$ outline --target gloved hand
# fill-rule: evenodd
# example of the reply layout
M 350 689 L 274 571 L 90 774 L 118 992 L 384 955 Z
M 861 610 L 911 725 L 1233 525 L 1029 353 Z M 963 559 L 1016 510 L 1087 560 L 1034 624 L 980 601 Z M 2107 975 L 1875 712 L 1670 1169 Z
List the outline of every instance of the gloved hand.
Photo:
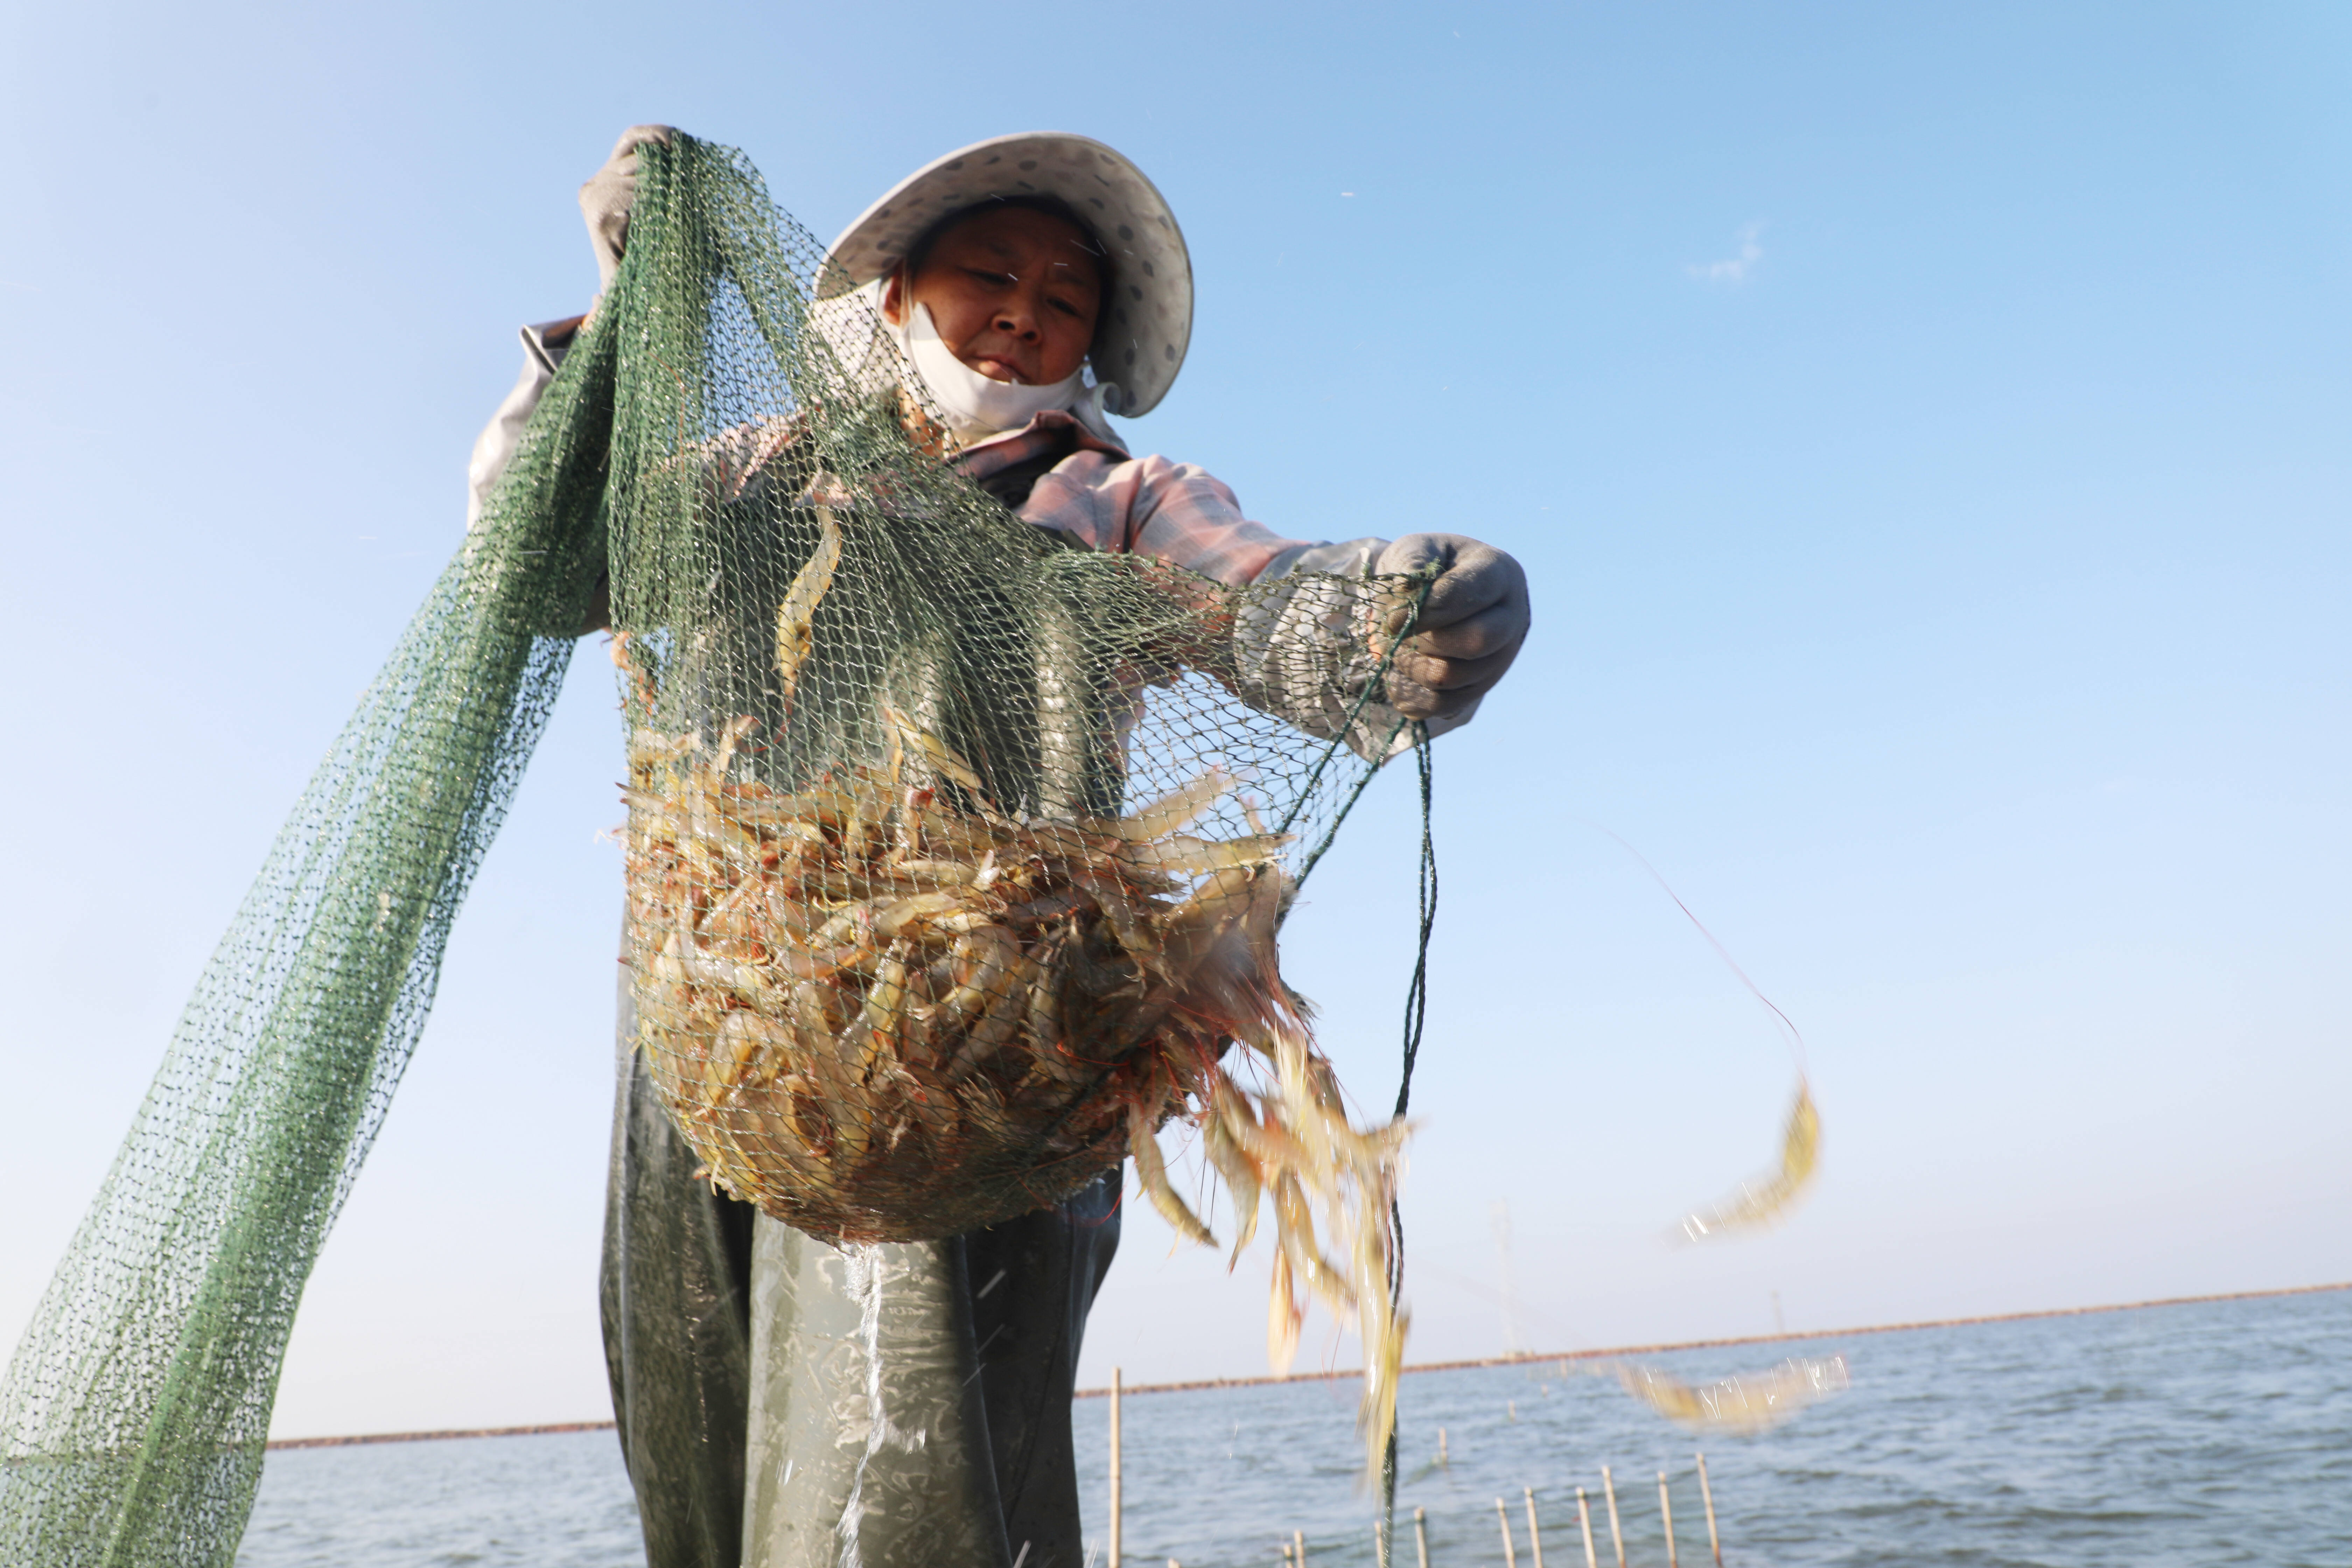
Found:
M 637 148 L 651 142 L 668 144 L 677 132 L 666 124 L 634 125 L 622 134 L 606 163 L 580 189 L 579 201 L 595 254 L 600 276 L 599 293 L 609 289 L 625 249 L 630 211 L 636 195 Z
M 1415 719 L 1447 718 L 1462 712 L 1498 682 L 1516 657 L 1530 625 L 1528 596 L 1524 572 L 1511 556 L 1478 541 L 1461 535 L 1423 533 L 1403 536 L 1382 550 L 1373 568 L 1379 574 L 1405 574 L 1433 564 L 1442 569 L 1422 610 L 1415 634 L 1399 649 L 1386 681 L 1390 703 L 1397 711 Z M 1402 630 L 1407 611 L 1393 614 L 1387 630 Z

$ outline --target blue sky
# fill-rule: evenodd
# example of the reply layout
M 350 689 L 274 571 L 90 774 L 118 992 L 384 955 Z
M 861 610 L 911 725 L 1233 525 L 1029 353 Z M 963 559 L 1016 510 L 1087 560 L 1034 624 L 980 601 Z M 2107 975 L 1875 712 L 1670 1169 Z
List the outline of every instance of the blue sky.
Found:
M 0 505 L 16 679 L 0 685 L 12 846 L 1 904 L 1 1332 L 13 1339 L 142 1093 L 180 1003 L 302 782 L 459 534 L 466 451 L 516 369 L 515 325 L 582 310 L 595 277 L 572 196 L 625 124 L 658 119 L 747 149 L 786 208 L 829 235 L 899 175 L 958 144 L 1015 129 L 1081 130 L 1137 158 L 1183 221 L 1201 282 L 1189 367 L 1134 442 L 1210 468 L 1275 528 L 1307 538 L 1462 531 L 1518 553 L 1533 579 L 1538 628 L 1509 683 L 1437 756 L 1444 891 L 1409 1198 L 1416 1360 L 1500 1349 L 1491 1205 L 1508 1202 L 1526 1337 L 1546 1349 L 1721 1334 L 1811 1327 L 2307 1283 L 2349 1278 L 2345 822 L 2352 16 L 2318 5 L 1132 6 L 1021 12 L 931 5 L 180 7 L 100 3 L 0 11 L 0 91 L 16 150 L 0 261 Z M 454 939 L 440 1004 L 380 1146 L 305 1301 L 279 1412 L 286 1433 L 517 1423 L 604 1415 L 593 1290 L 610 1084 L 618 731 L 609 678 L 589 648 Z M 1412 896 L 1409 780 L 1378 784 L 1286 932 L 1286 964 L 1363 1102 L 1390 1100 Z M 1189 1254 L 1139 1212 L 1088 1337 L 1087 1381 L 1249 1373 L 1262 1362 L 1262 1269 Z M 1769 1158 L 1792 1075 L 1769 1020 L 1604 828 L 1637 845 L 1805 1033 L 1828 1137 L 1820 1190 L 1786 1229 L 1707 1251 L 1667 1248 L 1663 1229 Z

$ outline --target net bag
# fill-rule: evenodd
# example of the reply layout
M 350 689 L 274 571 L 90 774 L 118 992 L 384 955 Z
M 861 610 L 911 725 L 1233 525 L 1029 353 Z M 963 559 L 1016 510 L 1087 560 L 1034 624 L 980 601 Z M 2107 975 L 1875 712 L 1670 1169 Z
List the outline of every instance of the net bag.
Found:
M 626 734 L 628 961 L 650 1076 L 715 1184 L 836 1245 L 947 1236 L 1054 1202 L 1131 1153 L 1151 1201 L 1188 1235 L 1211 1235 L 1167 1179 L 1154 1132 L 1181 1118 L 1224 1184 L 1241 1245 L 1270 1212 L 1276 1243 L 1270 1351 L 1286 1365 L 1309 1295 L 1354 1318 L 1368 1353 L 1363 1431 L 1375 1458 L 1387 1436 L 1404 1322 L 1388 1281 L 1402 1124 L 1356 1129 L 1275 957 L 1277 923 L 1375 763 L 1410 742 L 1381 684 L 1424 584 L 1304 575 L 1240 589 L 1139 558 L 1087 552 L 1024 522 L 956 471 L 883 326 L 855 299 L 815 304 L 821 247 L 774 207 L 740 154 L 687 138 L 645 150 L 626 261 L 548 391 L 477 523 L 310 784 L 196 987 L 145 1103 L 0 1383 L 0 1561 L 19 1564 L 229 1564 L 252 1503 L 278 1369 L 302 1285 L 373 1138 L 428 1012 L 447 931 L 553 703 L 600 575 L 608 582 Z

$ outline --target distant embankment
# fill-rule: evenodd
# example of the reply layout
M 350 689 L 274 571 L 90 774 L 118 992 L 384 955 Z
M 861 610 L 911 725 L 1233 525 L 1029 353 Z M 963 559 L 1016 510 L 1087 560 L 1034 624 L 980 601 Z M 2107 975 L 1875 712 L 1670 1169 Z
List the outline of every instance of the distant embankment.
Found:
M 271 1450 L 313 1448 L 383 1443 L 553 1434 L 614 1429 L 616 1423 L 611 1420 L 603 1420 L 493 1428 L 440 1430 L 278 1439 L 266 1445 Z
M 2295 1296 L 2352 1289 L 2352 1281 L 2311 1286 L 1862 1327 L 1566 1352 L 1518 1353 L 1498 1357 L 1411 1364 L 1400 1369 L 1407 1373 L 1574 1361 L 1601 1360 L 1672 1352 L 1847 1337 L 2095 1314 L 2158 1308 Z M 1285 1383 L 1353 1379 L 1360 1375 L 1360 1370 L 1352 1368 L 1282 1375 L 1122 1385 L 1123 1394 L 1254 1386 Z M 1108 1388 L 1076 1390 L 1077 1398 L 1108 1397 Z
M 2322 1293 L 2352 1289 L 2352 1281 L 2320 1285 L 1841 1329 L 1557 1352 L 1524 1352 L 1508 1356 L 1412 1364 L 1402 1369 L 1407 1373 L 1560 1362 L 1598 1360 L 1682 1351 L 1857 1336 Z M 365 1444 L 613 1430 L 616 1423 L 605 1420 L 496 1428 L 441 1430 L 272 1440 L 268 1446 L 270 1450 L 338 1447 Z M 1122 1385 L 1123 1394 L 1217 1389 L 1356 1378 L 1360 1370 L 1351 1368 L 1289 1374 Z M 1108 1388 L 1076 1390 L 1077 1399 L 1108 1396 Z

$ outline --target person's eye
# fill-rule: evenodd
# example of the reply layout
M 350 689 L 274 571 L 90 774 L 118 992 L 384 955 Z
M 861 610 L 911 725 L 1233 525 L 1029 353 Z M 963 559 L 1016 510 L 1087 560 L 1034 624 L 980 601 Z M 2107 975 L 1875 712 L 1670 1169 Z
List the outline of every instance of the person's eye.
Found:
M 982 268 L 966 268 L 967 275 L 986 286 L 1000 289 L 1013 286 L 1017 280 L 1012 274 Z
M 1066 299 L 1054 298 L 1049 302 L 1055 309 L 1075 319 L 1083 319 L 1084 311 L 1074 302 Z

